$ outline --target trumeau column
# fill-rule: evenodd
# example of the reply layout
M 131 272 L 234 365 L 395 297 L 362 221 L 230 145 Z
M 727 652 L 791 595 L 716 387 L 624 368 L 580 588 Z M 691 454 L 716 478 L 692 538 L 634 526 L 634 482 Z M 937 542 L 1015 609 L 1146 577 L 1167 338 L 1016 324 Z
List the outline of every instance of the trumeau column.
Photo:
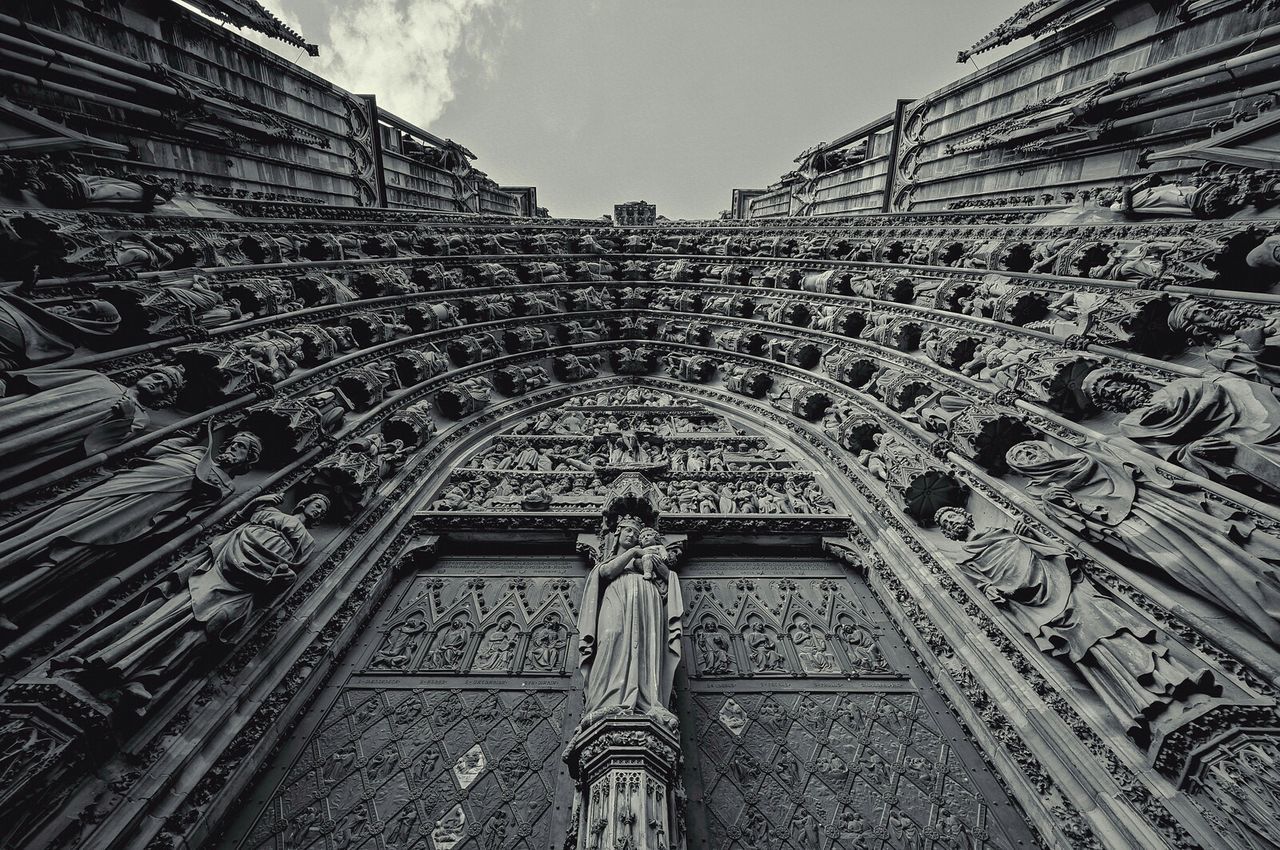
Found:
M 583 675 L 584 715 L 564 755 L 577 786 L 575 806 L 566 845 L 582 850 L 666 850 L 683 844 L 682 818 L 677 809 L 680 757 L 678 720 L 669 709 L 676 667 L 680 660 L 683 608 L 679 579 L 672 567 L 681 554 L 684 540 L 658 534 L 657 489 L 639 473 L 629 472 L 614 481 L 606 497 L 598 542 L 585 537 L 580 548 L 595 552 L 595 562 L 586 583 L 580 616 L 579 663 Z
M 577 836 L 572 845 L 580 850 L 608 850 L 612 848 L 633 848 L 637 850 L 669 850 L 678 819 L 673 809 L 679 764 L 679 741 L 673 728 L 650 717 L 617 716 L 600 720 L 578 732 L 568 750 L 571 774 L 579 783 L 579 797 L 570 834 Z

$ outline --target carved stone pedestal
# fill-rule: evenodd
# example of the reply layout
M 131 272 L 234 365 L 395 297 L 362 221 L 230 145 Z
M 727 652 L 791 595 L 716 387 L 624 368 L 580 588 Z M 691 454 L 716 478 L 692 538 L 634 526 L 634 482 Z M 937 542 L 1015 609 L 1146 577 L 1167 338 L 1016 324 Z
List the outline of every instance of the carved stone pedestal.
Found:
M 58 679 L 31 678 L 15 683 L 6 692 L 0 713 L 0 846 L 19 846 L 31 838 L 30 831 L 40 820 L 31 820 L 57 810 L 64 797 L 76 788 L 74 780 L 104 751 L 112 747 L 110 709 L 77 685 Z
M 675 803 L 680 757 L 674 716 L 668 723 L 654 717 L 621 715 L 603 718 L 581 728 L 571 741 L 565 756 L 571 773 L 578 783 L 576 820 L 570 827 L 570 839 L 565 845 L 580 850 L 670 850 L 678 845 L 679 818 Z

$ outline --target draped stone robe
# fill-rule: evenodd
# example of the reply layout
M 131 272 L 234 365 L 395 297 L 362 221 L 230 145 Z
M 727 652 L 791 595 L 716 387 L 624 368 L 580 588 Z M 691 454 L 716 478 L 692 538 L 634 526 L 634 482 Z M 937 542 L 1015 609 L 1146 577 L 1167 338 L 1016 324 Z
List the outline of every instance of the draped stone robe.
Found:
M 77 460 L 120 444 L 144 429 L 149 421 L 148 414 L 128 392 L 127 388 L 96 372 L 86 370 L 45 367 L 7 378 L 7 396 L 0 399 L 0 484 L 20 479 L 40 464 L 69 453 L 74 453 Z
M 255 511 L 247 522 L 201 546 L 197 551 L 183 561 L 168 582 L 162 584 L 139 610 L 74 648 L 72 666 L 81 667 L 90 678 L 112 682 L 139 682 L 150 687 L 182 675 L 197 650 L 210 641 L 231 642 L 243 632 L 264 591 L 296 579 L 296 570 L 308 560 L 315 548 L 315 540 L 301 518 L 270 507 Z
M 1225 374 L 1214 379 L 1188 378 L 1175 380 L 1156 391 L 1147 405 L 1128 414 L 1119 424 L 1121 432 L 1135 441 L 1150 447 L 1162 456 L 1200 474 L 1228 482 L 1231 486 L 1258 485 L 1280 492 L 1280 403 L 1268 387 Z
M 1156 567 L 1184 588 L 1240 616 L 1273 641 L 1280 642 L 1280 539 L 1257 528 L 1246 515 L 1208 500 L 1201 491 L 1183 482 L 1165 481 L 1157 470 L 1145 469 L 1100 450 L 1052 448 L 1050 458 L 1011 468 L 1031 478 L 1031 488 L 1046 512 L 1086 539 L 1108 544 Z
M 12 370 L 54 362 L 69 357 L 81 342 L 94 342 L 104 340 L 116 331 L 119 322 L 64 316 L 47 311 L 32 303 L 11 295 L 0 293 L 0 370 Z
M 1175 701 L 1185 699 L 1190 693 L 1219 693 L 1212 672 L 1203 666 L 1193 668 L 1183 661 L 1181 651 L 1173 652 L 1153 626 L 1101 592 L 1070 565 L 1064 549 L 1038 539 L 1021 529 L 986 529 L 963 545 L 969 555 L 958 566 L 982 590 L 1000 596 L 1002 609 L 1024 633 L 1032 637 L 1040 650 L 1070 662 L 1085 678 L 1132 738 L 1145 743 L 1149 723 Z
M 638 554 L 619 564 L 620 555 L 603 561 L 592 570 L 587 579 L 579 621 L 580 668 L 584 677 L 585 716 L 615 713 L 661 714 L 666 711 L 673 687 L 675 670 L 680 660 L 683 605 L 678 576 L 672 571 L 665 581 L 648 581 L 642 577 Z M 622 570 L 610 578 L 611 567 Z
M 120 473 L 14 525 L 0 539 L 0 612 L 12 612 L 16 600 L 51 584 L 59 583 L 110 555 L 117 547 L 174 529 L 195 514 L 223 500 L 234 490 L 229 476 L 218 467 L 207 445 L 180 437 L 160 443 L 147 453 L 147 463 Z

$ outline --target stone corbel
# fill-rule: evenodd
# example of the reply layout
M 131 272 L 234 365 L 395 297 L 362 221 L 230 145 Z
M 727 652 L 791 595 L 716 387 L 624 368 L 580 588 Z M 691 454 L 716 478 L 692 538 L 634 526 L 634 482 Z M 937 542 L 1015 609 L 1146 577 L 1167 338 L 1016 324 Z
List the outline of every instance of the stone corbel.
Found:
M 822 537 L 821 542 L 823 551 L 850 567 L 857 574 L 864 577 L 869 576 L 869 566 L 866 560 L 866 553 L 852 539 L 841 537 Z

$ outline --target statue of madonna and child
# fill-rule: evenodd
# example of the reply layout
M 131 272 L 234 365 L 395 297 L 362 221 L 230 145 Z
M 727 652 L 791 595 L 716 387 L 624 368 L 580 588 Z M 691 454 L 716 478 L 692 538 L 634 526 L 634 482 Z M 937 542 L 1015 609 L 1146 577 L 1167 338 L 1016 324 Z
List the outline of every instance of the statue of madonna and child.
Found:
M 668 540 L 636 516 L 620 516 L 612 530 L 603 535 L 599 557 L 586 582 L 579 621 L 579 664 L 584 680 L 584 714 L 580 729 L 603 717 L 618 714 L 650 716 L 674 728 L 675 719 L 667 709 L 681 652 L 683 604 L 679 581 L 673 567 L 680 554 L 681 543 Z
M 639 497 L 651 509 L 657 500 L 651 484 L 641 476 L 623 477 L 614 482 L 606 508 L 598 556 L 585 584 L 579 618 L 579 664 L 584 680 L 584 714 L 565 754 L 571 775 L 578 781 L 568 845 L 580 850 L 598 847 L 663 847 L 683 845 L 674 799 L 681 793 L 675 772 L 678 761 L 678 721 L 668 708 L 681 651 L 683 606 L 679 579 L 673 568 L 683 544 L 663 535 L 634 514 L 611 511 L 611 506 Z M 634 781 L 636 751 L 647 753 L 642 770 L 647 793 L 639 797 L 622 792 L 610 794 L 609 789 Z

